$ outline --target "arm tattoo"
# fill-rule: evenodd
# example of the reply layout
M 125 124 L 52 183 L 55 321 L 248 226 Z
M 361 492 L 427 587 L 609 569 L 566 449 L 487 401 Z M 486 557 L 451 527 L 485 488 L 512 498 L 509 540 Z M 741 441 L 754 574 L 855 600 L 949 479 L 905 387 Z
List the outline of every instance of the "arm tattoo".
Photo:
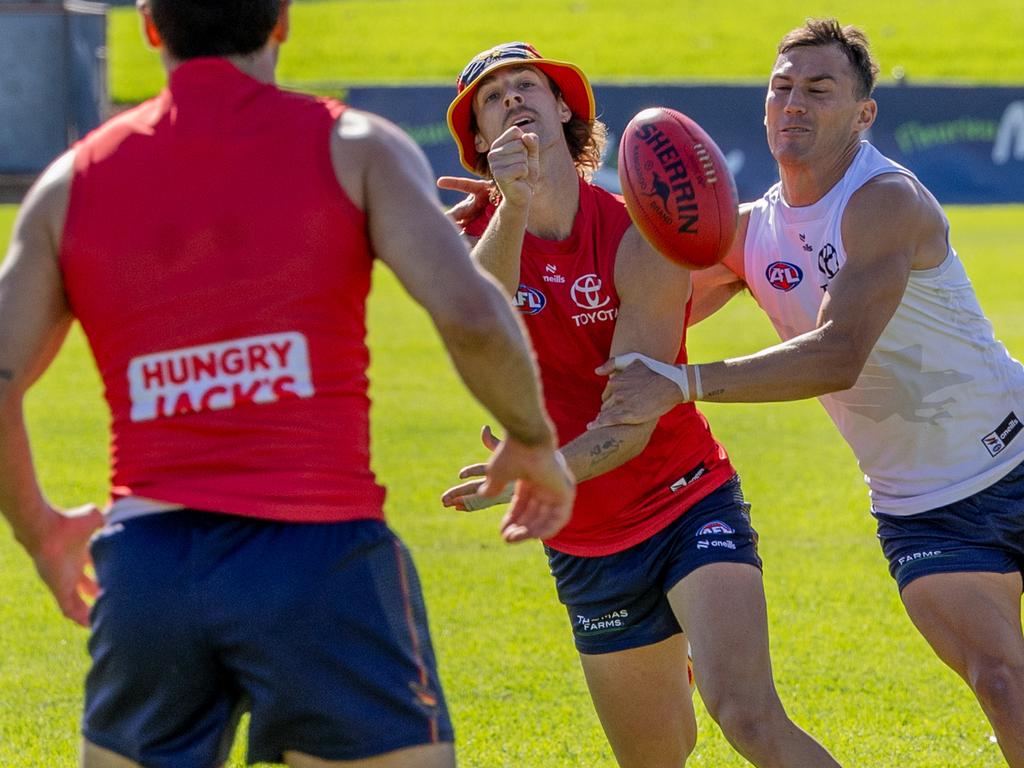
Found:
M 601 464 L 606 461 L 620 449 L 623 444 L 622 440 L 614 438 L 610 438 L 599 444 L 593 447 L 590 451 L 590 455 L 591 459 L 590 464 L 590 468 L 596 468 Z
M 13 370 L 2 368 L 0 368 L 0 379 L 8 380 L 12 380 L 14 376 Z

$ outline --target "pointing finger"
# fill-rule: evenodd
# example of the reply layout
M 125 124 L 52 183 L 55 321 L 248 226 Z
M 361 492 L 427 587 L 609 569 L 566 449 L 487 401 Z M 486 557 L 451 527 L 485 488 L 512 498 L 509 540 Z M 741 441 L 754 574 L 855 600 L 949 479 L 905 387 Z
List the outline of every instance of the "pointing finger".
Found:
M 459 177 L 446 176 L 442 176 L 437 179 L 436 184 L 438 188 L 474 194 L 487 191 L 491 183 L 482 180 Z

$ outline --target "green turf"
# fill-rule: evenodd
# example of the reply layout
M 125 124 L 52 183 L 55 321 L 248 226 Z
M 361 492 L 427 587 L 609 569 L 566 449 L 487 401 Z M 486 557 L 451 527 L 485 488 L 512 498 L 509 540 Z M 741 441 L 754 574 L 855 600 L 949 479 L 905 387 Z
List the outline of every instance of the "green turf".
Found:
M 458 733 L 461 764 L 468 767 L 551 768 L 614 765 L 586 693 L 563 611 L 557 603 L 539 546 L 502 546 L 496 535 L 497 512 L 458 514 L 440 508 L 436 497 L 455 477 L 457 467 L 481 457 L 475 434 L 486 418 L 456 383 L 422 311 L 411 304 L 387 271 L 378 271 L 370 307 L 375 467 L 389 490 L 387 514 L 411 546 L 420 567 L 440 663 Z M 846 765 L 996 768 L 1001 764 L 987 724 L 966 688 L 934 658 L 904 616 L 875 540 L 864 489 L 852 458 L 815 402 L 762 406 L 708 406 L 704 409 L 741 471 L 761 538 L 778 688 L 795 719 L 821 738 Z M 60 618 L 22 553 L 8 535 L 0 536 L 0 763 L 9 768 L 73 765 L 87 634 Z M 28 412 L 44 484 L 55 502 L 68 505 L 103 498 L 105 483 L 104 412 L 99 403 L 99 384 L 77 330 L 51 370 L 30 394 Z M 954 238 L 999 334 L 1018 357 L 1024 356 L 1024 324 L 1017 286 L 1024 282 L 1023 206 L 951 209 Z M 720 315 L 691 330 L 691 356 L 698 360 L 751 351 L 773 338 L 750 298 L 740 297 Z M 701 737 L 691 765 L 727 768 L 746 764 L 731 751 L 698 702 Z M 5 241 L 14 209 L 0 207 L 0 244 Z M 229 765 L 242 766 L 240 742 Z
M 902 67 L 909 80 L 945 80 L 1024 84 L 1024 5 L 1016 0 L 979 0 L 966 7 L 958 0 L 831 0 L 720 3 L 703 0 L 627 3 L 620 0 L 500 0 L 483 5 L 469 0 L 327 0 L 292 5 L 293 39 L 284 47 L 278 74 L 289 84 L 429 81 L 450 84 L 471 55 L 504 40 L 527 39 L 548 55 L 577 62 L 596 81 L 632 79 L 683 80 L 764 80 L 779 37 L 811 15 L 836 15 L 842 22 L 860 24 L 870 35 L 886 82 L 895 67 Z M 130 7 L 111 10 L 110 43 L 111 94 L 117 101 L 136 101 L 155 93 L 164 81 L 157 57 L 143 45 L 135 12 Z
M 427 595 L 434 638 L 458 734 L 461 765 L 471 768 L 613 767 L 613 762 L 587 696 L 564 616 L 536 544 L 506 548 L 496 537 L 496 511 L 465 515 L 443 510 L 436 499 L 460 466 L 482 457 L 475 436 L 486 417 L 457 384 L 423 315 L 401 292 L 388 272 L 380 271 L 370 305 L 375 468 L 389 488 L 387 514 L 414 551 Z M 934 658 L 904 616 L 876 543 L 857 466 L 818 405 L 812 402 L 764 406 L 706 406 L 704 410 L 742 473 L 761 539 L 778 686 L 791 714 L 849 766 L 937 768 L 996 768 L 1002 764 L 985 721 L 966 688 Z M 932 2 L 632 3 L 609 0 L 491 2 L 483 13 L 478 2 L 352 1 L 296 3 L 292 40 L 284 50 L 280 74 L 287 83 L 449 81 L 471 53 L 503 39 L 527 38 L 552 55 L 577 61 L 596 79 L 762 79 L 777 38 L 806 15 L 829 13 L 866 26 L 887 75 L 898 64 L 914 79 L 1024 83 L 1024 6 L 1007 0 L 970 3 Z M 0 537 L 0 767 L 26 768 L 75 765 L 86 633 L 60 618 L 27 559 L 8 534 Z M 105 497 L 105 414 L 85 344 L 76 329 L 52 369 L 31 393 L 27 408 L 43 483 L 54 502 L 69 505 Z M 998 334 L 1019 358 L 1024 356 L 1024 325 L 1018 287 L 1024 282 L 1024 206 L 951 209 L 954 237 Z M 157 58 L 141 45 L 133 11 L 111 11 L 110 59 L 113 97 L 134 101 L 154 93 L 163 81 Z M 690 331 L 691 358 L 698 360 L 751 351 L 774 339 L 751 299 L 741 297 L 717 317 Z M 698 703 L 701 737 L 692 766 L 743 767 Z M 15 208 L 0 206 L 0 245 L 6 241 Z M 237 743 L 229 766 L 241 766 L 242 742 Z

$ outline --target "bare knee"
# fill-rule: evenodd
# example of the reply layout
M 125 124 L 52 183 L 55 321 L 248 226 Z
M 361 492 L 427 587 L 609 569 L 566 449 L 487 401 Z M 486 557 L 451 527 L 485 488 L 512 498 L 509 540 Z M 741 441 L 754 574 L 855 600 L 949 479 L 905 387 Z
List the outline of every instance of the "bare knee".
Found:
M 755 708 L 742 705 L 729 705 L 721 708 L 715 717 L 723 733 L 731 742 L 746 745 L 761 744 L 770 736 L 771 732 L 767 725 L 766 721 Z
M 987 659 L 975 665 L 971 665 L 969 676 L 971 686 L 986 710 L 1007 713 L 1020 712 L 1024 702 L 1024 666 L 1014 665 L 995 659 Z
M 773 738 L 779 727 L 780 717 L 783 721 L 788 719 L 779 702 L 775 701 L 763 701 L 740 694 L 727 694 L 704 700 L 709 713 L 717 723 L 728 740 L 735 745 L 765 745 Z

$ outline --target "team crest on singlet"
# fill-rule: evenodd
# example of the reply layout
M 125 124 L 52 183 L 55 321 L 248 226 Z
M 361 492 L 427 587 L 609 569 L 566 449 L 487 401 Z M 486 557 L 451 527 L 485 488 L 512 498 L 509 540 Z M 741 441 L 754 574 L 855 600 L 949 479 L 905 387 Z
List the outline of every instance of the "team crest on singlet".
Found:
M 514 306 L 522 313 L 528 315 L 534 315 L 543 310 L 547 302 L 546 296 L 539 290 L 521 283 L 513 299 Z
M 793 289 L 803 281 L 803 272 L 799 266 L 788 262 L 780 261 L 775 261 L 768 265 L 765 271 L 766 278 L 772 287 L 783 292 L 787 292 Z
M 312 397 L 314 393 L 306 337 L 299 332 L 286 332 L 238 339 L 154 353 L 133 358 L 127 367 L 132 422 L 140 422 L 206 411 L 228 409 L 241 405 L 270 403 L 286 399 Z

